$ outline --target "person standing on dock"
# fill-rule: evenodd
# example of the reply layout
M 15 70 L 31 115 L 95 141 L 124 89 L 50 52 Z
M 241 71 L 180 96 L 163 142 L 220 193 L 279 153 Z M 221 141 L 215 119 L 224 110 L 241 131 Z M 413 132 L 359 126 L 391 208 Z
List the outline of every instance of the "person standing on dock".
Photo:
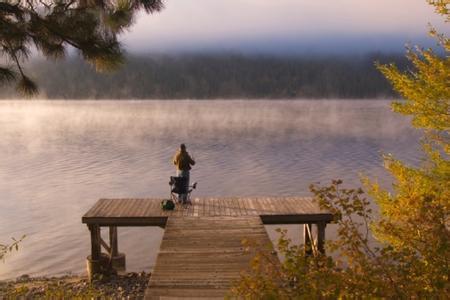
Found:
M 185 178 L 185 191 L 188 191 L 189 187 L 190 174 L 191 166 L 195 165 L 195 161 L 194 160 L 189 154 L 186 150 L 186 148 L 185 144 L 181 144 L 179 149 L 175 155 L 173 159 L 173 163 L 176 167 L 177 171 L 177 176 Z M 180 194 L 180 199 L 184 204 L 187 200 L 187 194 Z

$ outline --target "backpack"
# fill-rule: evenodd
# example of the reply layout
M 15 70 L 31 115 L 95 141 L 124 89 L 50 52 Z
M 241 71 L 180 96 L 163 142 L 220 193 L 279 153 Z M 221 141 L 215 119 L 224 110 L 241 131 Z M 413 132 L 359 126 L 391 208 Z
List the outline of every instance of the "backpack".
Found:
M 175 205 L 174 201 L 170 199 L 166 199 L 161 202 L 161 208 L 164 210 L 174 210 L 175 206 Z

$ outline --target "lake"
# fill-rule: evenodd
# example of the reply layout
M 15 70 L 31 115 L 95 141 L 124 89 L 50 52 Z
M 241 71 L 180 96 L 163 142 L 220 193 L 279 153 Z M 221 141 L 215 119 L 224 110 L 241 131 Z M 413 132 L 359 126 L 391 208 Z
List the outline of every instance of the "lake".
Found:
M 408 118 L 391 112 L 388 100 L 299 100 L 291 101 L 273 100 L 193 101 L 28 101 L 0 101 L 0 243 L 8 243 L 11 237 L 27 236 L 20 246 L 20 251 L 7 256 L 6 261 L 0 264 L 0 279 L 13 278 L 25 273 L 34 276 L 85 272 L 85 259 L 90 250 L 89 231 L 81 222 L 81 216 L 100 198 L 125 197 L 169 197 L 168 178 L 175 173 L 171 160 L 180 143 L 184 143 L 197 162 L 191 174 L 191 181 L 198 181 L 198 189 L 193 192 L 193 196 L 269 196 L 310 195 L 308 187 L 313 182 L 329 183 L 331 179 L 341 178 L 347 186 L 361 186 L 359 179 L 362 174 L 378 180 L 383 186 L 388 186 L 391 180 L 383 168 L 382 154 L 390 153 L 414 165 L 421 161 L 419 132 L 411 127 Z M 127 254 L 127 270 L 132 271 L 150 271 L 155 260 L 163 232 L 158 228 L 119 228 L 119 249 Z

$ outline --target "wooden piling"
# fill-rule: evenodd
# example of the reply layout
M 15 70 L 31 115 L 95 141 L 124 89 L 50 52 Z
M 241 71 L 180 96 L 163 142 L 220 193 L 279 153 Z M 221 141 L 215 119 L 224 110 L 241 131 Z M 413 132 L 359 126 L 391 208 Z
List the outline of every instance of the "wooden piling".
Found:
M 326 223 L 324 222 L 320 222 L 318 223 L 317 224 L 317 246 L 319 253 L 324 254 L 325 254 L 325 235 Z
M 312 228 L 311 224 L 308 223 L 303 225 L 303 240 L 304 250 L 305 256 L 311 256 L 313 253 L 313 242 L 314 242 L 311 238 Z
M 99 260 L 100 258 L 101 251 L 100 236 L 100 226 L 93 224 L 88 226 L 89 230 L 90 230 L 91 242 L 91 256 L 92 260 Z
M 117 227 L 115 226 L 109 226 L 109 237 L 111 253 L 111 257 L 117 256 L 118 254 L 118 242 L 117 231 Z
M 126 257 L 124 253 L 119 253 L 118 242 L 118 238 L 117 227 L 115 226 L 109 226 L 109 231 L 110 253 L 110 265 L 113 270 L 117 272 L 118 271 L 125 271 L 126 267 Z

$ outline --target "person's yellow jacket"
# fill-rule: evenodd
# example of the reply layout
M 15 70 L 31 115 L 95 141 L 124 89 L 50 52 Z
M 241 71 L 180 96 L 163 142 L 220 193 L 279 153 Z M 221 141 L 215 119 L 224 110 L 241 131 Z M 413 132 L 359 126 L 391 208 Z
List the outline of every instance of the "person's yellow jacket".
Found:
M 191 169 L 191 165 L 195 165 L 195 161 L 191 158 L 187 151 L 183 151 L 179 150 L 175 155 L 173 159 L 173 162 L 177 169 L 183 171 L 188 171 Z

